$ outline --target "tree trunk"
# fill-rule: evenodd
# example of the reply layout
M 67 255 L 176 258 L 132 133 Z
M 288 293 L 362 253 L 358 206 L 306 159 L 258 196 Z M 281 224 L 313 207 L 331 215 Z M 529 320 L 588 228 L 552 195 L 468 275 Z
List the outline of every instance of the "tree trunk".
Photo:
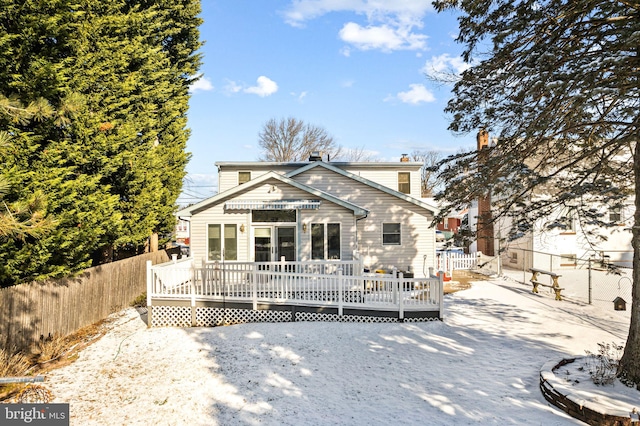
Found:
M 631 309 L 631 319 L 629 333 L 621 361 L 621 369 L 619 376 L 622 381 L 630 385 L 635 384 L 636 388 L 640 390 L 640 143 L 636 141 L 634 152 L 634 165 L 633 169 L 634 177 L 635 210 L 632 231 L 633 261 L 633 270 L 632 275 L 633 279 Z

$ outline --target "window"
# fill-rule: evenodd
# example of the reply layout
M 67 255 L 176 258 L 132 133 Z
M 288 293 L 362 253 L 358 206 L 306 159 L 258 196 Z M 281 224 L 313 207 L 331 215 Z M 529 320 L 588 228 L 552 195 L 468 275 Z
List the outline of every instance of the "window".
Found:
M 312 255 L 312 259 L 324 259 L 324 224 L 320 224 L 312 223 L 311 226 L 311 237 Z
M 225 224 L 224 227 L 224 252 L 223 250 L 225 260 L 238 260 L 237 255 L 237 226 L 234 224 Z
M 410 173 L 406 172 L 399 172 L 398 175 L 398 191 L 405 194 L 410 194 L 411 190 L 410 183 Z
M 252 210 L 252 221 L 255 222 L 269 223 L 286 222 L 296 222 L 296 210 Z
M 251 172 L 244 172 L 240 171 L 242 172 L 238 172 L 238 184 L 242 184 L 250 181 L 251 179 Z
M 566 212 L 564 216 L 560 218 L 560 223 L 561 221 L 562 225 L 560 228 L 560 232 L 566 234 L 575 234 L 576 230 L 575 221 L 574 216 L 572 212 Z
M 218 261 L 223 260 L 237 260 L 237 225 L 233 224 L 225 224 L 224 227 L 219 224 L 208 224 L 208 238 L 207 261 Z M 224 235 L 222 235 L 222 231 L 224 231 Z
M 609 221 L 613 223 L 618 223 L 622 222 L 622 211 L 621 207 L 617 206 L 618 207 L 611 207 L 609 210 Z
M 341 258 L 340 241 L 341 243 L 340 230 L 340 224 L 327 224 L 327 259 L 332 260 L 338 260 Z
M 512 263 L 518 263 L 518 253 L 516 252 L 510 252 L 509 262 Z
M 577 258 L 576 254 L 561 254 L 560 257 L 560 266 L 576 266 L 577 264 Z
M 383 237 L 383 245 L 401 245 L 401 227 L 400 223 L 384 223 L 382 232 L 383 232 L 382 239 Z
M 340 224 L 327 224 L 311 223 L 311 257 L 315 260 L 320 259 L 337 260 L 341 259 L 341 245 Z

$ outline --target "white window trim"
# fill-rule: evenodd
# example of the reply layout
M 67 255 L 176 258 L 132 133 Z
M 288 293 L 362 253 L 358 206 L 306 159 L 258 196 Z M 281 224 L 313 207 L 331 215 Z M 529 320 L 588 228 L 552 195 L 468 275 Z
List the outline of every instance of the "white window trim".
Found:
M 381 228 L 381 237 L 382 245 L 385 246 L 401 246 L 402 244 L 402 223 L 396 222 L 383 222 Z M 385 243 L 384 240 L 385 231 L 384 233 L 384 227 L 385 223 L 387 225 L 393 225 L 398 224 L 400 227 L 399 233 L 400 239 L 399 243 Z
M 239 255 L 238 249 L 240 237 L 239 224 L 231 223 L 206 223 L 206 262 L 221 262 L 228 259 L 225 259 L 225 226 L 233 225 L 236 229 L 236 256 L 238 259 Z M 221 247 L 220 260 L 210 260 L 209 257 L 210 250 L 209 249 L 209 243 L 210 239 L 208 233 L 210 225 L 219 225 L 220 229 Z

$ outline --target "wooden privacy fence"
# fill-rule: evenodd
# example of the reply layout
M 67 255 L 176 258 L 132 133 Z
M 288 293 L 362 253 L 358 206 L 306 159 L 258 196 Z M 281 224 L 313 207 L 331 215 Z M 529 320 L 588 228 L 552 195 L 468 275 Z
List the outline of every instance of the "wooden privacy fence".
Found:
M 92 324 L 125 307 L 146 290 L 146 262 L 150 261 L 154 264 L 166 262 L 170 259 L 165 251 L 145 254 L 87 269 L 75 277 L 27 283 L 0 289 L 0 348 L 13 349 L 26 349 L 44 338 L 56 335 L 67 335 L 85 326 Z

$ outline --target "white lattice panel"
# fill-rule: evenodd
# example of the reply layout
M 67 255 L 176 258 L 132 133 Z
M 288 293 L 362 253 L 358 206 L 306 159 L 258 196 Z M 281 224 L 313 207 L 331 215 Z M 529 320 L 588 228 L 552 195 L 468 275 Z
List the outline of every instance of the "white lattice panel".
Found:
M 196 326 L 216 326 L 228 324 L 235 324 L 257 322 L 287 322 L 291 321 L 291 311 L 285 311 L 260 310 L 236 309 L 229 309 L 202 307 L 196 309 Z
M 406 318 L 405 317 L 404 322 L 423 322 L 438 321 L 440 320 L 436 317 L 431 317 L 433 318 Z
M 191 312 L 190 307 L 170 306 L 152 306 L 152 326 L 157 327 L 170 326 L 187 327 L 191 326 Z
M 367 316 L 349 315 L 345 315 L 339 320 L 342 322 L 347 322 L 380 323 L 393 323 L 398 322 L 398 318 L 392 317 L 385 317 Z
M 237 309 L 229 309 L 206 307 L 198 307 L 196 311 L 196 326 L 214 326 L 258 322 L 288 322 L 292 320 L 292 311 Z M 175 306 L 153 306 L 152 317 L 152 327 L 159 327 L 168 326 L 187 327 L 191 326 L 191 308 Z M 398 322 L 398 318 L 392 317 L 362 316 L 356 315 L 343 315 L 309 312 L 296 312 L 294 321 L 343 322 L 374 323 L 389 323 Z M 438 321 L 438 318 L 405 318 L 403 322 L 421 322 Z
M 325 321 L 329 322 L 333 321 L 335 322 L 340 321 L 339 316 L 335 314 L 330 314 L 307 312 L 296 312 L 296 316 L 295 321 L 308 321 L 313 322 L 317 321 L 320 322 Z

